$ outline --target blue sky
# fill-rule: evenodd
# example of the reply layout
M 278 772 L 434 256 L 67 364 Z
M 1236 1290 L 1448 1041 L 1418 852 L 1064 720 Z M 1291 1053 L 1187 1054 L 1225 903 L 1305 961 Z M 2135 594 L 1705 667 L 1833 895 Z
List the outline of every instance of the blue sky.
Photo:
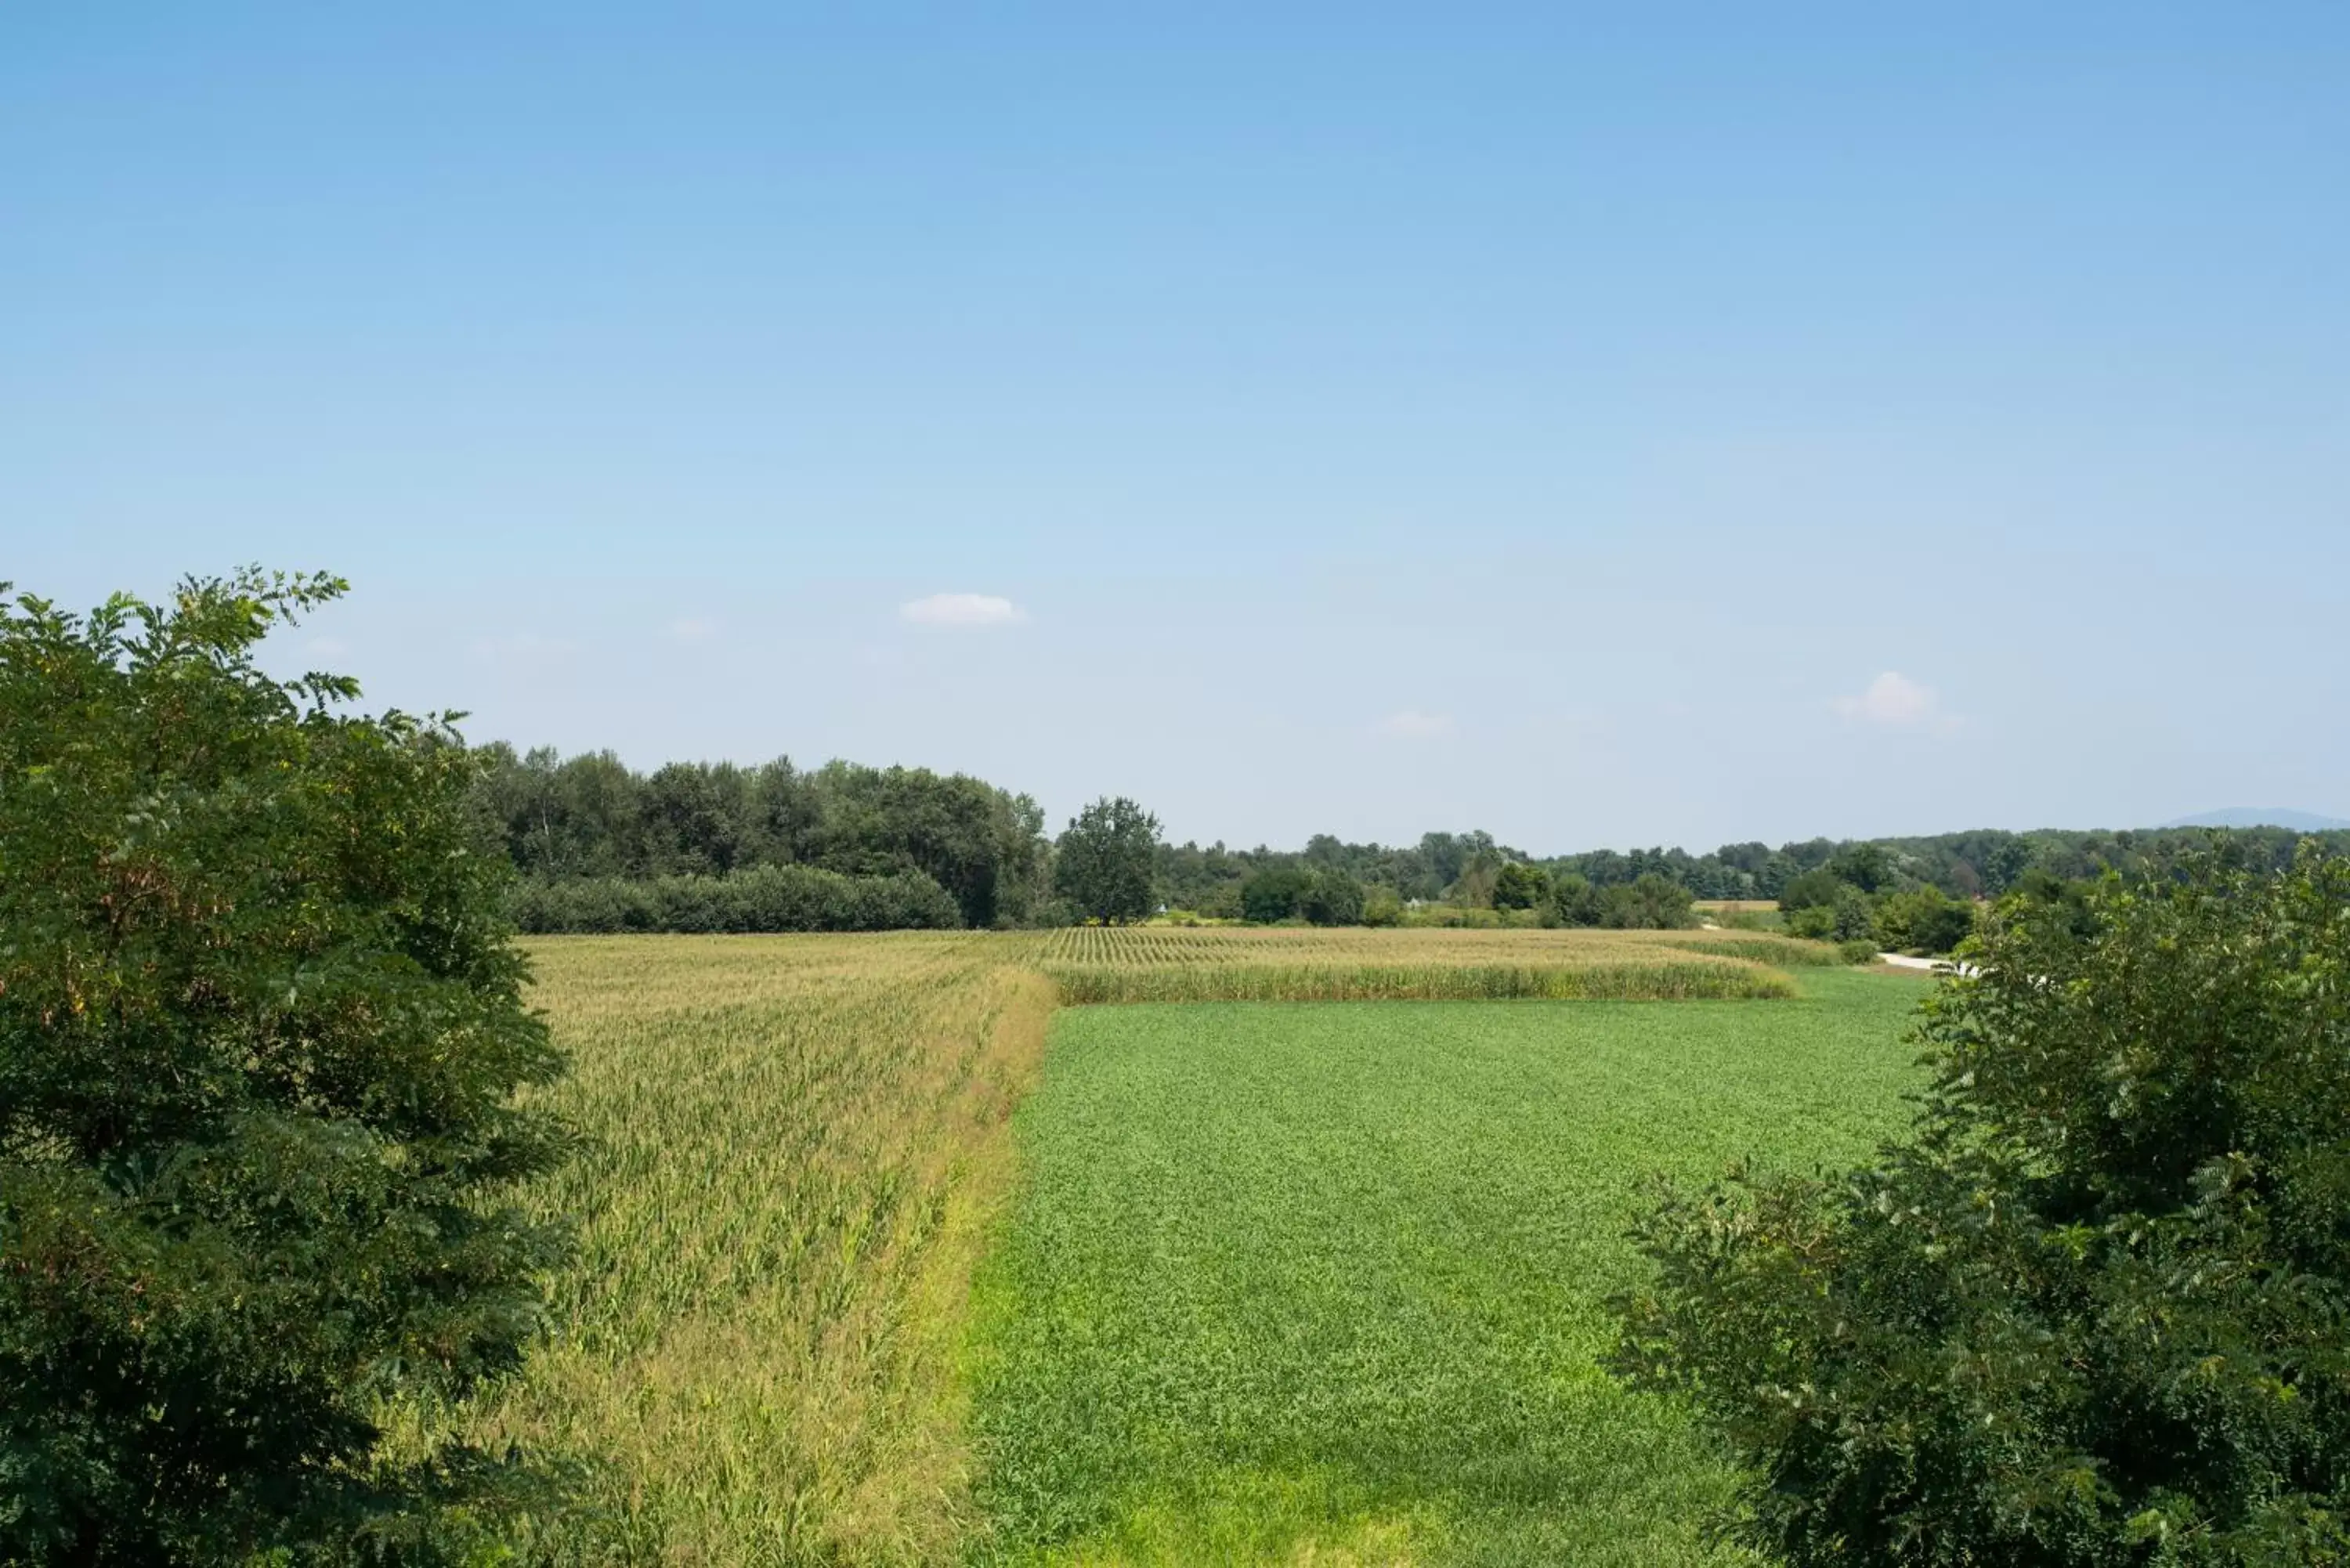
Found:
M 1526 848 L 2156 821 L 2224 804 L 2350 809 L 2350 6 L 2324 5 L 951 7 L 571 4 L 12 7 L 0 19 L 0 577 L 72 601 L 250 561 L 338 570 L 357 590 L 281 655 L 358 673 L 373 702 L 469 709 L 471 733 L 628 756 L 847 757 L 964 769 L 1035 794 L 1059 817 L 1098 792 L 1136 794 L 1180 837 L 1276 843 L 1482 825 Z

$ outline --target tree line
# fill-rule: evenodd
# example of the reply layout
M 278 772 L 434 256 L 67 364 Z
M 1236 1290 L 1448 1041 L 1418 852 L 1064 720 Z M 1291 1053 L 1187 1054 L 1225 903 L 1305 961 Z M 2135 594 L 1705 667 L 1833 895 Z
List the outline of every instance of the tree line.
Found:
M 1044 813 L 1035 801 L 965 775 L 837 762 L 804 771 L 785 758 L 746 767 L 729 763 L 672 763 L 639 774 L 608 751 L 572 755 L 493 743 L 479 748 L 474 812 L 523 877 L 516 915 L 526 929 L 860 929 L 889 925 L 995 926 L 1036 923 L 1051 897 Z M 762 909 L 791 923 L 755 924 Z
M 1692 899 L 1778 899 L 1798 934 L 1945 952 L 1970 926 L 1969 906 L 2036 882 L 2168 875 L 2215 840 L 2210 829 L 1970 831 L 1924 837 L 1731 843 L 1702 854 L 1663 846 L 1536 857 L 1479 830 L 1427 833 L 1410 846 L 1357 843 L 1316 834 L 1299 850 L 1163 842 L 1155 818 L 1131 800 L 1099 801 L 1052 838 L 1035 799 L 967 775 L 837 761 L 803 770 L 785 757 L 759 764 L 674 762 L 640 774 L 608 751 L 571 755 L 494 743 L 478 748 L 474 813 L 522 876 L 513 909 L 525 930 L 851 930 L 917 926 L 1019 927 L 1142 917 L 1162 907 L 1209 919 L 1378 925 L 1468 911 L 1524 911 L 1553 924 L 1613 926 L 1687 925 Z M 2273 872 L 2290 865 L 2299 834 L 2251 827 L 2223 835 L 2230 865 Z M 2350 855 L 2350 831 L 2318 836 L 2327 852 Z

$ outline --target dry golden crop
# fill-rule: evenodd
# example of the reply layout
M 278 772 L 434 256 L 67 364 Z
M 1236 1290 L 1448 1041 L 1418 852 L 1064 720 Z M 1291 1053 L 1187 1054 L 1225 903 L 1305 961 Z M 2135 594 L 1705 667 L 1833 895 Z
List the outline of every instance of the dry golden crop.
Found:
M 543 1210 L 580 1218 L 580 1256 L 557 1285 L 557 1333 L 512 1387 L 468 1417 L 475 1434 L 590 1462 L 606 1518 L 545 1544 L 556 1552 L 679 1563 L 933 1563 L 949 1558 L 967 1520 L 967 1469 L 952 1368 L 962 1299 L 985 1226 L 1010 1178 L 1004 1122 L 1033 1075 L 1052 998 L 1046 982 L 1017 961 L 1032 944 L 977 933 L 879 936 L 555 939 L 533 943 L 540 1000 L 576 1064 L 557 1100 L 590 1140 L 586 1155 L 535 1196 Z
M 1792 994 L 1786 977 L 1762 964 L 1788 961 L 1788 953 L 1764 950 L 1773 940 L 1711 933 L 1539 929 L 1134 928 L 1090 927 L 1056 932 L 1044 941 L 1039 962 L 1068 1002 L 1228 1001 L 1608 999 L 1657 1000 L 1765 998 Z

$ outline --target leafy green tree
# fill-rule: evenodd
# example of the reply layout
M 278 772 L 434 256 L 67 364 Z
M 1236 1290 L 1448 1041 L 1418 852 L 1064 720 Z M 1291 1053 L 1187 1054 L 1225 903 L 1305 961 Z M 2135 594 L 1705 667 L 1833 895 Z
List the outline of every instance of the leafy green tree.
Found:
M 1159 836 L 1159 821 L 1131 799 L 1105 797 L 1085 807 L 1058 839 L 1055 873 L 1056 888 L 1082 917 L 1110 921 L 1136 919 L 1149 914 L 1152 902 L 1152 873 Z
M 0 1562 L 128 1564 L 340 1559 L 422 1563 L 474 1555 L 528 1472 L 460 1445 L 401 1464 L 379 1453 L 380 1400 L 460 1395 L 482 1376 L 514 1367 L 541 1319 L 540 1275 L 563 1251 L 556 1232 L 525 1220 L 507 1198 L 567 1152 L 562 1127 L 514 1106 L 516 1089 L 555 1079 L 563 1064 L 522 995 L 525 963 L 505 935 L 503 856 L 478 853 L 473 759 L 442 721 L 348 715 L 355 684 L 324 674 L 282 683 L 257 670 L 253 651 L 267 632 L 345 591 L 338 579 L 247 574 L 188 583 L 161 606 L 120 596 L 84 618 L 27 595 L 0 606 Z
M 1329 927 L 1361 923 L 1366 900 L 1363 886 L 1342 871 L 1325 867 L 1310 873 L 1297 901 L 1297 912 L 1314 925 Z
M 1877 934 L 1887 947 L 1900 951 L 1929 955 L 1948 955 L 1973 931 L 1976 907 L 1970 901 L 1949 898 L 1935 887 L 1927 886 L 1887 896 L 1878 902 L 1876 918 Z
M 1600 890 L 1584 876 L 1572 872 L 1556 872 L 1551 876 L 1547 919 L 1555 925 L 1575 927 L 1595 927 L 1600 924 L 1603 910 Z
M 1242 896 L 1243 883 L 1226 881 L 1212 885 L 1195 902 L 1195 912 L 1205 918 L 1232 919 L 1243 918 L 1244 910 Z
M 1598 924 L 1614 929 L 1682 929 L 1694 925 L 1692 896 L 1687 888 L 1658 874 L 1648 872 L 1633 882 L 1599 889 L 1597 896 Z
M 1876 843 L 1862 841 L 1848 844 L 1840 848 L 1829 861 L 1825 868 L 1838 879 L 1871 895 L 1891 888 L 1895 881 L 1896 874 L 1892 857 L 1883 846 Z
M 1384 886 L 1374 886 L 1366 889 L 1360 922 L 1368 927 L 1394 927 L 1401 922 L 1404 903 L 1395 888 Z
M 1673 1192 L 1642 1232 L 1658 1282 L 1626 1299 L 1622 1365 L 1638 1381 L 1691 1397 L 1747 1461 L 1738 1535 L 1793 1566 L 1994 1563 L 2036 1568 L 2342 1563 L 2350 1552 L 2350 863 L 2308 855 L 2283 875 L 2232 869 L 2209 856 L 2160 880 L 2102 883 L 2079 923 L 2058 899 L 2009 899 L 1976 943 L 1980 977 L 1946 982 L 1921 1024 L 1935 1077 L 1911 1138 L 1867 1168 L 1831 1179 L 1738 1174 L 1705 1193 Z
M 1549 895 L 1549 879 L 1541 868 L 1524 862 L 1513 861 L 1502 867 L 1496 876 L 1492 893 L 1492 906 L 1497 909 L 1527 909 L 1539 907 Z
M 1240 888 L 1240 902 L 1242 916 L 1252 921 L 1270 923 L 1295 917 L 1311 884 L 1311 875 L 1299 866 L 1282 866 L 1263 870 L 1249 877 Z
M 1502 873 L 1508 863 L 1497 848 L 1488 846 L 1479 848 L 1470 856 L 1445 894 L 1449 900 L 1464 908 L 1487 909 L 1493 907 L 1494 892 Z
M 1841 942 L 1877 940 L 1877 919 L 1875 905 L 1866 893 L 1854 884 L 1841 885 L 1829 909 L 1832 923 L 1828 936 Z
M 1813 908 L 1825 909 L 1833 907 L 1839 889 L 1850 886 L 1824 866 L 1803 872 L 1788 879 L 1779 892 L 1779 902 L 1782 911 L 1791 917 L 1797 911 Z

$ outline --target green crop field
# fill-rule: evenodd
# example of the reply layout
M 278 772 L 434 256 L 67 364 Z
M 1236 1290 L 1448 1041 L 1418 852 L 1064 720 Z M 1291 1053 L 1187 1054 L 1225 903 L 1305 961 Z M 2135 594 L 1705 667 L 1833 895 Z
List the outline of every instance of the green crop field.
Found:
M 1710 1561 L 1699 1520 L 1724 1496 L 1725 1474 L 1667 1404 L 1623 1392 L 1598 1366 L 1612 1334 L 1604 1299 L 1635 1277 L 1622 1232 L 1649 1171 L 1703 1178 L 1742 1154 L 1799 1166 L 1856 1158 L 1903 1123 L 1915 1053 L 1900 1038 L 1918 988 L 1867 974 L 1812 973 L 1797 1002 L 1201 1005 L 1065 1010 L 1053 1022 L 1041 1084 L 1015 1119 L 1026 1175 L 1014 1218 L 983 1270 L 973 1362 L 988 1558 L 1004 1563 L 1677 1563 Z

